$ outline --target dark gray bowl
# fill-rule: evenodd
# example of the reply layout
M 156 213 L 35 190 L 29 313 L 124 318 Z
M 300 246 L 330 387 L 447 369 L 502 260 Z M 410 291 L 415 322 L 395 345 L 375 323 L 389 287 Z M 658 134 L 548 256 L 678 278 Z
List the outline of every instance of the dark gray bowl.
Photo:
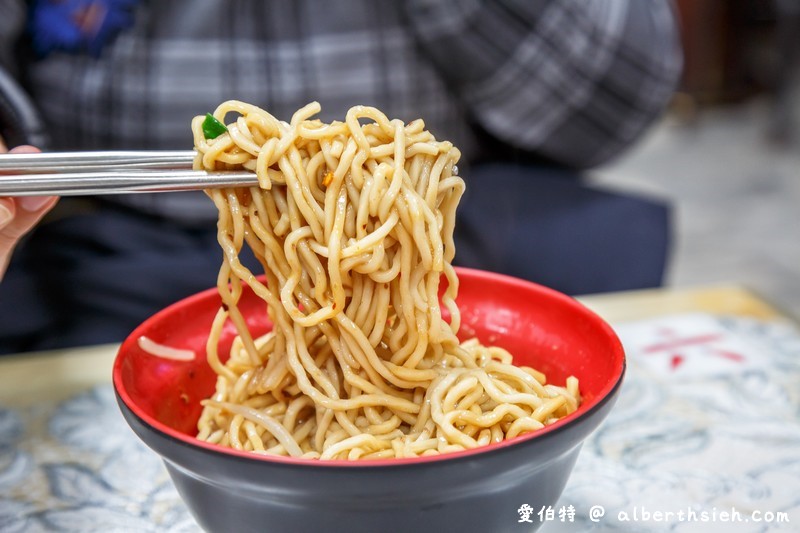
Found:
M 113 380 L 121 411 L 137 435 L 162 458 L 181 496 L 200 525 L 208 531 L 266 532 L 431 532 L 454 531 L 477 532 L 533 531 L 541 525 L 534 512 L 531 523 L 521 523 L 517 510 L 525 503 L 535 510 L 555 505 L 573 468 L 584 439 L 605 419 L 617 396 L 625 368 L 624 352 L 615 334 L 605 322 L 571 298 L 532 283 L 480 271 L 458 269 L 461 282 L 458 299 L 467 333 L 511 350 L 518 362 L 542 369 L 555 384 L 574 374 L 580 380 L 583 403 L 577 412 L 544 429 L 483 448 L 434 457 L 367 461 L 321 461 L 252 455 L 200 442 L 193 437 L 200 410 L 199 401 L 213 393 L 215 377 L 202 357 L 190 362 L 166 361 L 143 352 L 136 342 L 142 334 L 167 345 L 204 352 L 205 334 L 220 302 L 215 289 L 176 303 L 142 324 L 122 345 L 114 367 Z M 262 302 L 248 293 L 241 305 L 256 330 L 268 328 Z

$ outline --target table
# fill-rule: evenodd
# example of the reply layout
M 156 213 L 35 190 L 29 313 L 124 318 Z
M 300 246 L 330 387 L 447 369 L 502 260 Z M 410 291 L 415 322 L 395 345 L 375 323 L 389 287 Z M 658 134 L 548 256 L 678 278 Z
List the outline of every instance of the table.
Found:
M 535 509 L 532 519 L 543 522 L 543 532 L 632 530 L 639 531 L 800 531 L 800 332 L 796 323 L 752 292 L 740 286 L 722 285 L 684 289 L 663 289 L 588 296 L 579 299 L 615 326 L 628 352 L 628 372 L 617 406 L 602 427 L 587 441 L 562 498 L 555 507 Z M 158 457 L 138 441 L 120 416 L 109 380 L 117 344 L 0 357 L 0 531 L 155 531 L 186 532 L 198 530 L 173 487 Z

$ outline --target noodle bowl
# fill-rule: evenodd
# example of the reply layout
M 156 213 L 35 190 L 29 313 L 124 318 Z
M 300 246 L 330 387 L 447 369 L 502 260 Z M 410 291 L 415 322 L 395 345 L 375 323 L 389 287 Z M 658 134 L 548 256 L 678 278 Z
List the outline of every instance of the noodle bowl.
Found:
M 215 109 L 214 116 L 220 123 L 231 113 L 238 116 L 222 133 L 209 140 L 202 115 L 191 124 L 198 153 L 195 168 L 214 170 L 245 168 L 257 172 L 258 187 L 207 190 L 219 210 L 218 238 L 224 253 L 217 284 L 223 303 L 214 320 L 207 346 L 208 363 L 217 374 L 216 391 L 206 402 L 198 423 L 198 439 L 228 447 L 260 453 L 324 459 L 392 458 L 431 455 L 479 447 L 541 428 L 575 411 L 580 402 L 577 379 L 569 377 L 563 387 L 547 383 L 544 375 L 534 369 L 513 364 L 511 354 L 501 348 L 482 345 L 477 339 L 459 342 L 458 278 L 451 263 L 454 256 L 453 229 L 464 182 L 454 169 L 461 153 L 449 142 L 436 140 L 420 119 L 406 124 L 367 106 L 350 108 L 344 121 L 327 124 L 312 118 L 321 109 L 316 102 L 302 108 L 286 124 L 253 105 L 229 100 Z M 246 284 L 262 299 L 274 329 L 254 339 L 237 304 Z M 217 344 L 228 320 L 239 332 L 226 363 L 221 362 Z M 251 272 L 238 258 L 245 244 L 252 249 L 264 272 Z

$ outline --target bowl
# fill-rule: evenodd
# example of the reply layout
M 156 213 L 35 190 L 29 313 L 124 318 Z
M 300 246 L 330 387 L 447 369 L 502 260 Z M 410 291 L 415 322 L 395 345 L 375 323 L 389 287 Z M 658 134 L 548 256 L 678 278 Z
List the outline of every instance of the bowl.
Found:
M 517 363 L 530 365 L 546 373 L 548 381 L 560 385 L 571 374 L 579 379 L 583 402 L 576 412 L 542 429 L 503 442 L 471 450 L 424 458 L 350 461 L 336 460 L 326 461 L 256 455 L 199 441 L 194 438 L 202 401 L 213 393 L 216 376 L 204 360 L 205 346 L 210 324 L 221 302 L 215 288 L 177 302 L 146 320 L 122 343 L 113 368 L 113 383 L 121 411 L 135 433 L 162 458 L 178 491 L 201 528 L 212 532 L 405 531 L 423 532 L 456 531 L 482 532 L 531 531 L 542 525 L 535 513 L 543 507 L 555 505 L 573 468 L 584 440 L 605 419 L 617 397 L 625 370 L 625 355 L 616 334 L 603 320 L 574 299 L 540 285 L 494 273 L 461 268 L 458 303 L 462 313 L 462 337 L 478 337 L 483 343 L 501 346 L 511 351 Z M 252 331 L 265 332 L 270 328 L 263 301 L 247 290 L 239 303 Z M 198 355 L 193 361 L 177 361 L 147 354 L 137 344 L 142 335 L 160 344 L 193 350 Z M 220 354 L 226 354 L 236 333 L 232 326 L 224 331 Z M 526 504 L 535 510 L 527 523 L 519 509 Z

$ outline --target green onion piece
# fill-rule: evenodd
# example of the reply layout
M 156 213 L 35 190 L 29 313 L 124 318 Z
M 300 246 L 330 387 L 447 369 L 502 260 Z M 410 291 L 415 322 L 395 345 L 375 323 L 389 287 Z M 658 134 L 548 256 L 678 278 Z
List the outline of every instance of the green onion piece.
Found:
M 206 113 L 205 120 L 203 121 L 202 128 L 204 135 L 206 139 L 214 139 L 228 131 L 226 126 L 218 120 L 210 113 Z

